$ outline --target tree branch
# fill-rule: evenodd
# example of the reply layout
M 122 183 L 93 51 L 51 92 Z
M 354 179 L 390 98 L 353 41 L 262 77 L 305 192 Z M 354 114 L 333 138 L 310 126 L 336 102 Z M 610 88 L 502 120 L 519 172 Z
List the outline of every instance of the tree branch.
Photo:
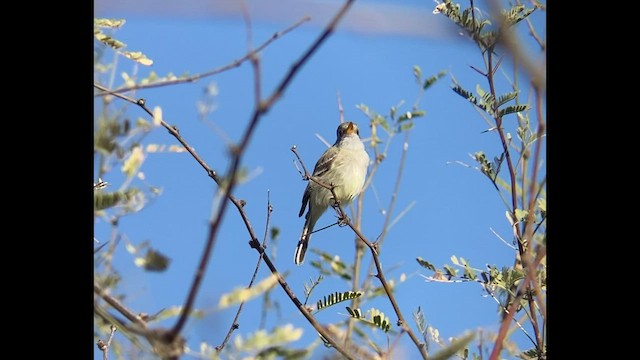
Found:
M 108 352 L 112 342 L 116 329 L 115 325 L 111 325 L 110 328 L 110 335 L 106 344 L 103 340 L 99 339 L 97 343 L 98 348 L 103 352 L 103 360 L 108 360 Z
M 143 328 L 146 328 L 147 326 L 146 322 L 141 319 L 138 315 L 128 308 L 117 299 L 108 294 L 94 281 L 94 292 L 102 298 L 106 302 L 123 315 L 130 321 Z
M 186 83 L 193 83 L 203 78 L 218 74 L 223 72 L 240 66 L 241 64 L 255 56 L 274 41 L 298 27 L 311 19 L 309 16 L 305 16 L 292 25 L 285 29 L 275 33 L 266 41 L 254 50 L 250 51 L 240 58 L 235 60 L 229 64 L 219 67 L 209 71 L 184 78 L 141 85 L 136 85 L 112 90 L 111 94 L 128 92 L 136 90 L 160 87 Z M 102 96 L 107 95 L 104 93 L 100 93 L 93 96 Z
M 242 301 L 237 311 L 231 326 L 228 332 L 223 341 L 220 345 L 215 347 L 217 353 L 220 353 L 230 338 L 231 335 L 239 326 L 238 322 L 239 316 L 243 308 L 245 301 Z M 265 232 L 263 238 L 262 247 L 266 249 L 266 243 L 271 214 L 274 209 L 270 203 L 269 196 L 268 194 L 267 217 L 265 227 Z M 262 262 L 263 255 L 261 254 L 258 259 L 251 279 L 247 289 L 250 289 L 254 283 L 257 276 L 257 273 Z

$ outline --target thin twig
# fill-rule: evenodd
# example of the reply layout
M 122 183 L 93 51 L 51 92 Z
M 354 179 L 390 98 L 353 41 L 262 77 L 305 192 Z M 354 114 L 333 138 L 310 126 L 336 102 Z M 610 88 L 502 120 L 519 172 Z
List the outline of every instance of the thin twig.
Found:
M 327 329 L 319 323 L 300 301 L 280 274 L 266 253 L 264 248 L 256 241 L 251 241 L 253 247 L 263 256 L 263 260 L 267 265 L 273 274 L 275 275 L 278 282 L 288 296 L 294 303 L 298 309 L 309 322 L 315 330 L 339 352 L 348 359 L 354 359 L 353 355 L 349 354 L 345 348 L 332 337 Z
M 251 19 L 250 15 L 247 8 L 244 0 L 239 1 L 243 18 L 245 23 L 246 29 L 246 44 L 248 52 L 246 53 L 251 54 L 249 58 L 250 60 L 257 55 L 253 50 L 253 35 Z
M 283 95 L 285 90 L 293 78 L 299 71 L 300 69 L 325 41 L 334 31 L 340 21 L 356 0 L 346 0 L 344 4 L 325 29 L 308 50 L 302 55 L 300 59 L 293 64 L 285 77 L 281 82 L 277 88 L 267 100 L 264 106 L 263 112 L 265 112 Z
M 147 84 L 130 86 L 113 90 L 111 94 L 128 92 L 136 90 L 167 86 L 185 83 L 193 83 L 203 78 L 218 74 L 225 71 L 238 67 L 243 63 L 259 53 L 274 41 L 293 30 L 305 22 L 311 19 L 309 16 L 305 16 L 289 27 L 281 31 L 275 33 L 265 42 L 254 50 L 249 52 L 241 58 L 235 60 L 229 64 L 223 66 L 200 74 L 193 75 L 189 77 Z M 100 93 L 93 96 L 104 96 L 104 93 Z
M 399 191 L 402 176 L 409 145 L 409 131 L 406 131 L 402 150 L 401 157 L 395 184 L 390 202 L 385 218 L 380 236 L 376 240 L 377 244 L 381 245 L 388 231 L 388 227 L 393 211 Z
M 238 322 L 239 316 L 243 308 L 245 301 L 242 301 L 239 306 L 231 326 L 222 343 L 214 348 L 218 354 L 222 351 L 229 339 L 234 330 L 236 330 L 239 326 Z M 265 228 L 265 232 L 263 238 L 262 247 L 266 249 L 266 243 L 271 214 L 273 210 L 273 208 L 270 203 L 269 196 L 269 192 L 267 195 L 267 218 Z M 250 289 L 254 283 L 261 263 L 262 261 L 263 255 L 260 255 L 258 259 L 251 279 L 247 289 Z
M 111 325 L 110 328 L 110 335 L 107 342 L 105 344 L 104 341 L 100 339 L 97 344 L 99 349 L 103 352 L 103 360 L 108 360 L 108 352 L 112 342 L 116 329 L 115 325 Z
M 516 219 L 515 212 L 518 207 L 517 202 L 517 180 L 515 170 L 502 124 L 502 116 L 500 116 L 496 109 L 491 109 L 494 114 L 495 114 L 496 126 L 502 146 L 504 155 L 507 161 L 507 167 L 510 179 L 511 201 L 512 199 L 511 210 L 514 219 Z M 491 94 L 496 98 L 496 94 L 497 92 L 495 87 L 494 78 L 493 56 L 491 50 L 487 54 L 487 67 L 488 73 L 487 80 L 489 84 Z M 523 255 L 524 249 L 521 242 L 522 237 L 521 236 L 520 228 L 516 226 L 516 234 L 518 241 L 518 249 L 521 256 Z
M 123 315 L 130 321 L 143 328 L 146 328 L 146 323 L 136 314 L 117 299 L 108 294 L 94 281 L 94 292 L 102 298 L 106 302 Z
M 120 237 L 118 233 L 118 222 L 117 218 L 115 218 L 110 220 L 111 226 L 111 238 L 109 247 L 105 255 L 104 273 L 107 274 L 111 273 L 112 262 L 114 253 L 117 245 L 119 243 Z
M 513 249 L 513 250 L 517 250 L 517 248 L 510 244 L 505 240 L 495 231 L 490 226 L 490 231 L 493 232 L 496 237 L 509 247 Z
M 393 210 L 399 189 L 401 179 L 408 149 L 408 139 L 409 133 L 405 131 L 405 140 L 404 140 L 402 153 L 395 184 L 390 203 L 385 215 L 385 218 L 380 235 L 378 237 L 375 241 L 376 245 L 379 249 L 386 235 L 390 228 L 390 222 Z M 367 273 L 372 275 L 373 271 L 373 267 L 375 266 L 375 262 L 369 264 L 369 267 Z M 370 277 L 367 277 L 365 284 L 363 284 L 363 288 L 368 287 Z M 425 352 L 426 354 L 426 347 Z M 385 151 L 386 154 L 386 148 Z
M 382 269 L 377 250 L 377 242 L 375 245 L 368 241 L 360 231 L 346 218 L 347 224 L 356 234 L 369 248 L 373 257 L 377 271 L 375 275 L 380 281 L 395 312 L 398 317 L 398 321 L 397 325 L 401 327 L 405 331 L 406 331 L 418 349 L 423 359 L 427 359 L 428 357 L 425 344 L 421 342 L 408 325 L 405 319 L 386 280 Z M 341 211 L 343 215 L 345 214 L 341 208 Z
M 390 230 L 415 206 L 416 202 L 414 199 L 410 204 L 405 207 L 390 223 L 388 227 L 388 230 Z
M 144 336 L 147 332 L 147 330 L 143 329 L 138 326 L 134 324 L 127 324 L 127 320 L 118 317 L 109 313 L 104 307 L 94 306 L 94 314 L 98 316 L 105 323 L 113 325 L 120 331 L 123 336 L 127 337 L 136 348 L 143 349 L 145 344 L 141 343 L 134 335 L 140 335 Z

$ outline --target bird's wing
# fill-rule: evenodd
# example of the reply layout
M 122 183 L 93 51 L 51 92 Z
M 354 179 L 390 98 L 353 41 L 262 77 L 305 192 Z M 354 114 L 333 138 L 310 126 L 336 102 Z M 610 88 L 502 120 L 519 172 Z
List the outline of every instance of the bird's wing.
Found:
M 312 176 L 317 177 L 322 177 L 325 173 L 329 171 L 333 165 L 333 161 L 338 153 L 338 149 L 336 146 L 332 146 L 324 152 L 320 158 L 315 165 L 314 170 Z M 308 185 L 305 190 L 302 200 L 302 205 L 299 214 L 299 218 L 303 214 L 308 203 L 310 198 L 310 191 L 311 193 L 310 185 Z
M 326 172 L 330 170 L 333 164 L 333 161 L 338 154 L 339 150 L 336 146 L 333 146 L 328 149 L 323 154 L 317 162 L 314 168 L 313 176 L 318 177 L 323 176 Z
M 303 193 L 302 204 L 299 214 L 299 216 L 300 218 L 303 214 L 309 201 L 310 197 L 310 190 L 308 185 Z

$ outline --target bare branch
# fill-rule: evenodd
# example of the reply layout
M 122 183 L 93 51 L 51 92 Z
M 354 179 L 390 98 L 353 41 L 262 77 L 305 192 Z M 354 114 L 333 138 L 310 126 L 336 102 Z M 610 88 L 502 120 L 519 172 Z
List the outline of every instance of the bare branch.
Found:
M 116 329 L 115 325 L 111 325 L 110 328 L 110 335 L 106 344 L 103 340 L 99 339 L 97 343 L 98 348 L 103 352 L 103 360 L 108 360 L 108 352 L 112 342 Z
M 147 324 L 136 314 L 117 299 L 106 293 L 98 284 L 94 282 L 94 292 L 107 302 L 111 306 L 123 315 L 130 321 L 143 328 L 146 328 Z
M 239 316 L 243 308 L 245 301 L 242 301 L 239 306 L 231 326 L 229 330 L 222 343 L 215 347 L 216 352 L 220 353 L 230 338 L 231 335 L 239 326 L 238 322 Z M 267 201 L 267 217 L 262 245 L 263 248 L 266 248 L 266 243 L 271 214 L 273 210 L 272 206 L 269 199 L 269 194 L 268 192 Z M 261 263 L 262 261 L 263 255 L 261 254 L 258 259 L 251 279 L 247 289 L 250 289 L 254 283 Z
M 398 318 L 397 325 L 401 327 L 407 333 L 418 349 L 423 359 L 427 359 L 428 357 L 425 343 L 421 343 L 420 341 L 413 331 L 408 325 L 405 319 L 385 278 L 379 258 L 377 248 L 377 242 L 373 244 L 367 240 L 361 232 L 351 223 L 339 204 L 337 204 L 348 225 L 355 233 L 366 245 L 370 249 L 377 271 L 375 277 L 377 277 L 381 283 Z
M 289 27 L 281 31 L 275 33 L 266 41 L 254 50 L 250 51 L 242 57 L 231 62 L 231 63 L 203 73 L 197 74 L 189 77 L 141 85 L 137 85 L 116 89 L 111 92 L 111 94 L 128 92 L 136 90 L 160 87 L 186 83 L 191 83 L 196 82 L 200 79 L 218 74 L 240 66 L 241 64 L 255 56 L 274 41 L 298 27 L 311 19 L 309 16 L 305 16 Z M 100 93 L 93 96 L 102 96 L 107 95 L 104 93 Z
M 385 218 L 381 233 L 381 234 L 375 242 L 381 245 L 389 229 L 389 225 L 399 190 L 402 176 L 406 159 L 409 143 L 409 131 L 406 131 L 402 150 L 401 157 L 395 184 L 394 188 L 390 202 Z
M 285 77 L 274 92 L 265 103 L 263 112 L 266 112 L 270 107 L 275 102 L 281 97 L 291 81 L 300 69 L 317 50 L 320 46 L 335 30 L 340 21 L 356 0 L 346 0 L 343 6 L 339 10 L 337 14 L 335 15 L 316 41 L 311 46 L 301 57 L 299 60 L 294 63 Z

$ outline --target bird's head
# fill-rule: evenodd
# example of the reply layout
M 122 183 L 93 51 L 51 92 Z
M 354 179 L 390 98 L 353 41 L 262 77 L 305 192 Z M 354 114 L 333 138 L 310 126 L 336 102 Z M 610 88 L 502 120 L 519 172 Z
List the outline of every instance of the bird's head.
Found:
M 337 138 L 340 139 L 346 136 L 355 135 L 359 136 L 359 131 L 358 127 L 355 123 L 351 122 L 347 122 L 340 124 L 337 130 Z

